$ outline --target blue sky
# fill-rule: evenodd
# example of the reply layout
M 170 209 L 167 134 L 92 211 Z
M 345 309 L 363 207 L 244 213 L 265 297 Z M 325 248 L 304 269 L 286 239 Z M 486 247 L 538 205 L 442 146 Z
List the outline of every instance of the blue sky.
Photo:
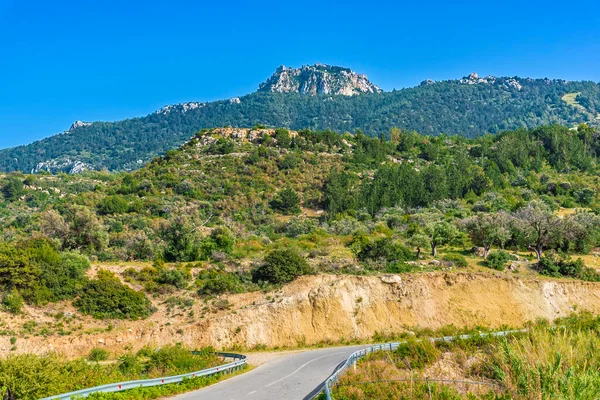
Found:
M 600 4 L 597 0 L 581 1 L 493 1 L 481 2 L 430 0 L 417 2 L 389 1 L 210 1 L 101 0 L 54 1 L 0 0 L 0 148 L 23 144 L 66 130 L 72 121 L 114 120 L 145 115 L 166 104 L 195 100 L 202 101 L 226 98 L 251 92 L 280 65 L 297 66 L 319 62 L 350 67 L 369 76 L 372 81 L 386 90 L 414 85 L 425 79 L 448 79 L 459 78 L 473 71 L 486 75 L 543 77 L 600 81 Z

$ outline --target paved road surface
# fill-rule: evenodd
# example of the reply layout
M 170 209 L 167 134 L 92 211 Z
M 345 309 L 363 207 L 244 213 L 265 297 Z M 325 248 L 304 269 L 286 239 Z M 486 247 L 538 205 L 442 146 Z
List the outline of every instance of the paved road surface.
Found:
M 305 400 L 311 399 L 322 387 L 325 380 L 333 373 L 337 366 L 344 362 L 350 354 L 365 346 L 348 346 L 308 351 L 280 357 L 270 361 L 249 372 L 234 377 L 200 390 L 175 397 L 176 400 Z

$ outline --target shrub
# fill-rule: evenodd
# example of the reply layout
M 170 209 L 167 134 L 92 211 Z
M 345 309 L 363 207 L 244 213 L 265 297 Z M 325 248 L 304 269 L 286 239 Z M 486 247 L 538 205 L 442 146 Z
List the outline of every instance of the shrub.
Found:
M 500 271 L 504 270 L 505 266 L 508 261 L 512 259 L 512 258 L 508 252 L 502 250 L 498 250 L 489 254 L 486 261 L 486 265 L 490 268 L 492 268 Z
M 109 356 L 109 354 L 107 350 L 102 348 L 93 348 L 90 352 L 87 358 L 90 361 L 98 362 L 107 360 Z
M 143 293 L 135 291 L 127 286 L 121 284 L 118 278 L 111 273 L 106 271 L 99 271 L 97 279 L 89 281 L 82 289 L 80 297 L 73 303 L 82 313 L 91 315 L 95 318 L 101 319 L 106 318 L 124 319 L 126 318 L 135 319 L 148 317 L 153 311 L 150 301 Z
M 464 268 L 468 266 L 468 263 L 464 256 L 463 256 L 459 254 L 445 254 L 441 259 L 443 264 L 444 264 L 448 266 L 453 266 L 459 268 Z
M 296 277 L 310 273 L 310 267 L 302 256 L 290 249 L 285 249 L 281 250 L 274 250 L 264 259 L 264 264 L 253 270 L 252 274 L 254 282 L 262 281 L 277 284 L 285 283 L 293 281 Z
M 18 200 L 21 196 L 25 194 L 25 190 L 23 182 L 15 176 L 10 176 L 6 181 L 1 190 L 5 200 L 8 202 Z
M 215 363 L 217 356 L 211 353 L 215 350 L 211 348 L 206 348 L 199 352 L 192 352 L 180 345 L 171 345 L 160 348 L 150 355 L 150 359 L 148 363 L 148 370 L 157 372 L 174 370 L 181 371 L 197 371 L 206 368 Z
M 118 358 L 118 367 L 119 371 L 125 374 L 132 374 L 130 375 L 138 374 L 142 370 L 143 366 L 136 354 L 132 353 L 126 353 Z
M 200 272 L 197 278 L 198 294 L 204 295 L 205 294 L 239 293 L 244 291 L 245 287 L 248 282 L 243 282 L 242 275 L 235 273 L 231 273 L 217 269 L 208 269 Z M 250 279 L 246 279 L 246 281 L 250 281 Z
M 45 397 L 49 394 L 49 388 L 55 387 L 56 383 L 62 379 L 62 365 L 57 355 L 53 354 L 42 357 L 31 354 L 23 354 L 21 355 L 13 355 L 6 358 L 0 358 L 0 394 L 4 395 L 4 399 L 12 400 L 19 399 L 37 399 Z M 7 389 L 7 394 L 2 391 Z
M 14 287 L 11 292 L 5 293 L 2 299 L 2 305 L 5 310 L 10 312 L 14 314 L 19 314 L 21 313 L 24 302 L 23 298 Z
M 388 264 L 386 268 L 386 272 L 391 273 L 402 273 L 411 272 L 414 268 L 410 265 L 404 262 L 392 262 Z
M 215 143 L 211 144 L 208 151 L 212 154 L 218 154 L 222 155 L 229 154 L 234 150 L 235 145 L 232 140 L 220 137 Z
M 565 276 L 579 278 L 586 278 L 589 280 L 593 280 L 594 276 L 590 272 L 585 266 L 582 259 L 573 260 L 565 258 L 558 258 L 551 255 L 547 256 L 541 257 L 537 267 L 539 273 L 547 276 L 558 277 Z
M 85 281 L 85 271 L 89 266 L 89 261 L 83 256 L 73 253 L 60 253 L 50 241 L 42 239 L 34 239 L 15 245 L 0 245 L 0 287 L 17 289 L 19 293 L 28 303 L 37 304 L 43 304 L 48 302 L 72 298 Z
M 299 206 L 300 202 L 300 198 L 296 191 L 288 186 L 277 194 L 276 198 L 269 203 L 274 210 L 279 211 L 283 214 L 288 215 L 298 214 L 301 211 Z
M 291 140 L 288 129 L 283 128 L 279 128 L 275 130 L 274 138 L 277 142 L 278 146 L 284 148 L 289 148 L 291 144 Z
M 287 154 L 281 158 L 278 162 L 278 167 L 283 170 L 296 168 L 300 163 L 301 162 L 301 158 L 295 154 L 291 153 L 293 154 Z
M 358 253 L 358 257 L 360 261 L 375 260 L 381 260 L 390 262 L 397 261 L 405 261 L 411 259 L 411 254 L 410 250 L 401 244 L 396 242 L 389 238 L 384 238 L 372 242 L 368 242 L 363 245 Z
M 117 195 L 107 196 L 98 204 L 97 208 L 99 214 L 104 215 L 118 214 L 122 214 L 128 211 L 129 206 L 128 201 L 121 196 Z
M 156 277 L 155 278 L 155 282 L 160 285 L 169 285 L 174 287 L 178 289 L 182 289 L 186 287 L 190 276 L 189 272 L 183 271 L 179 269 L 160 269 Z
M 441 353 L 439 349 L 429 340 L 423 340 L 421 341 L 410 341 L 399 346 L 394 352 L 394 356 L 400 358 L 403 367 L 408 366 L 415 369 L 421 369 L 434 362 L 440 357 Z

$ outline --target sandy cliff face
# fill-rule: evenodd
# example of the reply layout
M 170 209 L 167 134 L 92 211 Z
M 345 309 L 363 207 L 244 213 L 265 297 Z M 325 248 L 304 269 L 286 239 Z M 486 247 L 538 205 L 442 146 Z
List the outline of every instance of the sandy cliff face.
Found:
M 538 318 L 552 319 L 565 316 L 576 310 L 587 310 L 596 313 L 600 312 L 600 285 L 578 281 L 529 280 L 484 274 L 436 274 L 373 277 L 325 276 L 303 278 L 285 288 L 285 294 L 276 303 L 251 306 L 239 310 L 237 314 L 210 321 L 201 337 L 217 345 L 229 346 L 235 343 L 243 343 L 247 345 L 266 344 L 274 346 L 294 345 L 298 342 L 315 343 L 325 340 L 337 341 L 343 338 L 369 339 L 376 332 L 400 332 L 413 326 L 437 328 L 447 325 L 499 327 L 504 324 L 518 326 Z M 237 337 L 229 328 L 243 327 Z
M 192 346 L 212 345 L 218 348 L 238 345 L 250 347 L 262 344 L 269 346 L 295 346 L 301 343 L 311 344 L 323 341 L 356 338 L 368 340 L 377 332 L 384 333 L 401 332 L 414 326 L 436 328 L 451 324 L 462 327 L 480 325 L 494 328 L 503 325 L 518 326 L 538 318 L 552 319 L 583 310 L 600 313 L 600 284 L 578 281 L 520 278 L 502 274 L 476 273 L 429 273 L 406 275 L 371 276 L 364 277 L 327 275 L 304 277 L 286 286 L 275 294 L 250 293 L 230 296 L 231 310 L 208 315 L 192 322 L 184 318 L 167 318 L 161 311 L 144 321 L 115 322 L 115 328 L 109 332 L 78 334 L 47 338 L 33 337 L 19 340 L 19 351 L 41 352 L 56 348 L 72 356 L 87 353 L 90 348 L 101 345 L 115 351 L 130 348 L 136 349 L 146 344 L 156 345 L 179 342 Z M 0 347 L 9 339 L 2 337 Z

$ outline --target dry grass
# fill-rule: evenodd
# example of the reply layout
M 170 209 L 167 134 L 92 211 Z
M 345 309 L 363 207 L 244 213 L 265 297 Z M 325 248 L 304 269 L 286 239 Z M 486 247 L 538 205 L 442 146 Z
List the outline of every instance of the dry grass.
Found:
M 343 376 L 335 391 L 337 400 L 359 400 L 372 398 L 385 399 L 423 399 L 423 387 L 419 380 L 426 378 L 483 382 L 499 385 L 495 387 L 490 386 L 449 383 L 445 385 L 436 384 L 434 398 L 449 399 L 520 399 L 527 400 L 550 399 L 597 399 L 600 385 L 600 318 L 594 318 L 589 315 L 566 318 L 552 327 L 540 321 L 527 334 L 479 341 L 432 344 L 408 344 L 391 353 L 376 353 L 359 362 L 357 370 L 351 370 Z M 384 380 L 408 380 L 408 382 L 390 382 L 364 383 Z

